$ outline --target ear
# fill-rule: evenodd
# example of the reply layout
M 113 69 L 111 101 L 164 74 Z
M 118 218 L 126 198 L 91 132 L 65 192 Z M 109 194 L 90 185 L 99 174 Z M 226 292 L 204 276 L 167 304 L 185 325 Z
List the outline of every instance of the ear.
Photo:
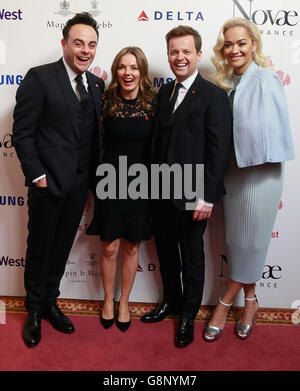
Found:
M 253 52 L 255 52 L 257 48 L 258 44 L 257 45 L 257 41 L 253 41 L 252 45 L 253 47 Z
M 197 61 L 200 61 L 202 55 L 202 51 L 200 50 L 197 54 Z
M 66 42 L 64 38 L 62 38 L 61 41 L 62 48 L 64 49 L 66 45 Z

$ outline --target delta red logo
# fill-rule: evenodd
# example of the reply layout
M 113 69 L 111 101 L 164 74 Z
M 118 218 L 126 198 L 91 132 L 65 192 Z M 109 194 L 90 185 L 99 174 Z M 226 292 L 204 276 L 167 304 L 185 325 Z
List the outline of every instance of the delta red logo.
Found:
M 142 12 L 138 18 L 137 20 L 140 21 L 149 21 L 149 19 L 145 12 L 146 11 L 142 11 Z

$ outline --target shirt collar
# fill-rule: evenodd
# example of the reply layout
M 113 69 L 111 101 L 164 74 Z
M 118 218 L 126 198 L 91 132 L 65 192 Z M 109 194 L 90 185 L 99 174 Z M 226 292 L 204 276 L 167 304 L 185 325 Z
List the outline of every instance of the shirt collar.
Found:
M 73 71 L 67 63 L 64 58 L 63 56 L 62 59 L 65 66 L 68 76 L 70 80 L 70 82 L 73 82 L 78 75 L 78 74 Z M 86 82 L 86 73 L 85 71 L 82 75 L 84 81 Z
M 188 90 L 191 86 L 195 80 L 198 74 L 198 70 L 196 70 L 191 76 L 182 82 L 181 83 L 186 90 Z M 177 78 L 176 81 L 175 86 L 178 83 Z

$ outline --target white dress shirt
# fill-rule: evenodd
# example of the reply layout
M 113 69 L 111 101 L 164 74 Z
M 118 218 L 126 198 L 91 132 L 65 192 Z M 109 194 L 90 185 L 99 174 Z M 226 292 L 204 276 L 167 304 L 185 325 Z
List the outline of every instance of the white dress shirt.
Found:
M 181 82 L 182 86 L 179 90 L 178 93 L 178 97 L 175 103 L 174 108 L 174 112 L 182 102 L 185 97 L 187 92 L 195 80 L 198 74 L 197 70 L 195 73 L 185 80 Z M 212 206 L 215 204 L 207 202 L 201 199 L 199 199 L 197 204 L 196 206 L 196 210 L 199 210 L 204 206 L 214 207 Z M 175 87 L 178 82 L 176 79 L 174 86 L 174 89 L 171 95 L 171 99 L 173 95 L 175 90 Z

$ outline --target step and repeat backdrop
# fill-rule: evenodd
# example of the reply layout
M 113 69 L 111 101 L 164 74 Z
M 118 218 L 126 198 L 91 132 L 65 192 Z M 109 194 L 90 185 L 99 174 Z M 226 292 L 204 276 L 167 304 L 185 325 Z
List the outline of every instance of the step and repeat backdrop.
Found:
M 61 43 L 62 29 L 68 19 L 78 12 L 89 11 L 98 22 L 100 27 L 99 43 L 96 56 L 90 71 L 103 78 L 107 86 L 110 80 L 110 69 L 113 58 L 120 49 L 129 45 L 141 47 L 148 58 L 153 85 L 156 89 L 174 78 L 168 65 L 165 38 L 165 34 L 172 28 L 180 24 L 190 25 L 199 31 L 203 39 L 203 54 L 198 68 L 203 77 L 209 78 L 213 68 L 210 60 L 218 32 L 225 20 L 234 16 L 250 19 L 257 24 L 262 34 L 265 53 L 269 55 L 277 73 L 281 79 L 287 96 L 297 158 L 300 145 L 299 131 L 300 115 L 299 109 L 300 73 L 300 13 L 299 0 L 206 0 L 202 1 L 188 0 L 184 1 L 172 0 L 132 0 L 128 2 L 113 0 L 92 1 L 88 0 L 47 0 L 2 0 L 0 7 L 0 252 L 0 295 L 21 296 L 25 294 L 23 280 L 27 233 L 27 192 L 17 156 L 12 145 L 12 125 L 16 91 L 28 69 L 34 66 L 58 60 L 62 55 Z M 296 308 L 300 301 L 300 266 L 299 249 L 300 185 L 299 180 L 300 164 L 298 159 L 285 165 L 285 186 L 272 236 L 271 243 L 263 273 L 256 286 L 261 307 Z M 99 238 L 86 236 L 85 231 L 93 215 L 94 199 L 90 193 L 61 284 L 61 298 L 103 300 L 99 262 L 101 247 Z M 218 205 L 214 209 L 205 237 L 206 247 L 206 280 L 203 304 L 215 304 L 228 282 L 226 248 L 224 241 L 222 205 Z M 130 301 L 143 302 L 158 302 L 161 297 L 161 283 L 158 262 L 153 241 L 148 241 L 141 244 L 138 271 Z M 120 292 L 118 280 L 116 286 L 116 299 Z M 242 305 L 242 295 L 237 299 L 237 305 Z

